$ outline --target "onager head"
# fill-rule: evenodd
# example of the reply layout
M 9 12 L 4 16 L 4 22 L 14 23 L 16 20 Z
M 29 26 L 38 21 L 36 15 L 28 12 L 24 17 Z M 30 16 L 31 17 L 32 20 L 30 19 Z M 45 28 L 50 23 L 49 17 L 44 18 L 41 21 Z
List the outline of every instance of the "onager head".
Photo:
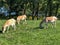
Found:
M 19 24 L 21 20 L 24 20 L 26 23 L 26 20 L 27 16 L 25 15 L 20 15 L 22 16 L 18 16 L 17 19 L 17 23 Z
M 9 27 L 12 26 L 15 30 L 16 26 L 16 20 L 12 18 L 12 19 L 7 20 L 4 25 L 3 24 L 2 30 L 3 34 L 6 30 L 9 30 Z

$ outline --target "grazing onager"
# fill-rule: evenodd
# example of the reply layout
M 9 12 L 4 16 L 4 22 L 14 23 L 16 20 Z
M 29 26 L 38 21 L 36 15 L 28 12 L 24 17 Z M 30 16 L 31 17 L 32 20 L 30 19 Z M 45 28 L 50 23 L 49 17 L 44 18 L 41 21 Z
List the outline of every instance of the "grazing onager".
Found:
M 47 17 L 41 21 L 40 26 L 40 28 L 43 28 L 43 23 L 47 24 L 46 25 L 46 28 L 48 28 L 48 23 L 50 22 L 52 25 L 52 29 L 54 25 L 56 28 L 56 23 L 57 17 L 53 16 L 50 17 Z
M 15 31 L 16 27 L 16 20 L 12 18 L 12 19 L 7 20 L 3 26 L 2 29 L 3 34 L 8 28 L 9 31 L 9 27 L 12 26 L 14 29 Z
M 26 20 L 27 16 L 25 15 L 20 15 L 22 16 L 18 16 L 17 19 L 17 23 L 19 24 L 21 20 L 24 20 L 26 23 Z

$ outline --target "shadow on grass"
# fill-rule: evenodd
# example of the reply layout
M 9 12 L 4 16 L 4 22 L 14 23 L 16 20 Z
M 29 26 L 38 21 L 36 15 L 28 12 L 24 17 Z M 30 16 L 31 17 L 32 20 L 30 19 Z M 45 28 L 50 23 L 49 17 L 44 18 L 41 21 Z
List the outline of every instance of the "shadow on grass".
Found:
M 43 28 L 38 27 L 36 27 L 32 29 L 36 30 L 39 29 L 45 29 L 42 27 Z
M 40 29 L 40 27 L 34 27 L 36 28 L 32 28 L 35 29 Z
M 1 29 L 0 31 L 0 35 L 2 33 Z

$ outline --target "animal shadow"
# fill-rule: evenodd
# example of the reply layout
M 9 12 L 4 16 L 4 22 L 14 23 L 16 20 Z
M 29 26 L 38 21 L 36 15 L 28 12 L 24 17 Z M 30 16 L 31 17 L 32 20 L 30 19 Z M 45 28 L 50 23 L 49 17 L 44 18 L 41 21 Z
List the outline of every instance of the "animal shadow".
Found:
M 1 33 L 2 33 L 1 29 L 0 32 Z
M 40 29 L 40 27 L 34 27 L 36 28 L 32 28 L 35 29 Z
M 35 29 L 44 29 L 44 27 L 34 27 L 36 28 L 32 28 Z

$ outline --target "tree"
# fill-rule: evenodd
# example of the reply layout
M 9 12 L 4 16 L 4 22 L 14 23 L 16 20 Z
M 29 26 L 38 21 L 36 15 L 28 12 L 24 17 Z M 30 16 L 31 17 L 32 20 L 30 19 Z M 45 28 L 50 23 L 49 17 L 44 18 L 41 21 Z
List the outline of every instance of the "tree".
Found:
M 0 6 L 5 6 L 5 4 L 9 5 L 5 7 L 7 7 L 11 10 L 9 11 L 11 12 L 15 11 L 17 14 L 17 16 L 21 14 L 25 14 L 29 15 L 25 12 L 29 12 L 26 10 L 30 10 L 30 13 L 28 13 L 32 15 L 32 20 L 34 20 L 34 16 L 38 17 L 37 18 L 37 21 L 39 16 L 38 14 L 41 12 L 44 13 L 45 11 L 45 16 L 52 16 L 54 12 L 54 15 L 57 15 L 60 3 L 59 5 L 58 1 L 59 3 L 59 0 L 0 0 L 1 3 Z M 57 2 L 58 3 L 53 3 L 53 2 Z M 40 15 L 41 16 L 44 14 Z

